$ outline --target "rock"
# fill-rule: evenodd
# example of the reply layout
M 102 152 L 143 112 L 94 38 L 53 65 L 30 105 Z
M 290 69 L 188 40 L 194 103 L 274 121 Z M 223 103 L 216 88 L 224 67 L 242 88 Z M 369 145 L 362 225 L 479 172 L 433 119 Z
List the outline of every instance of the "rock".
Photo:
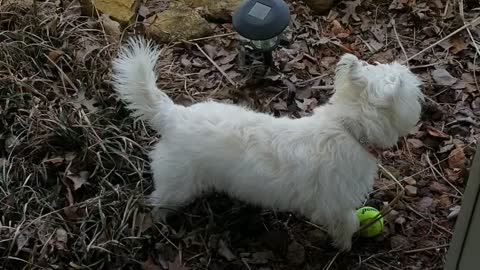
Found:
M 321 14 L 327 13 L 331 8 L 333 6 L 334 0 L 304 0 L 304 1 L 309 8 L 318 13 Z
M 232 14 L 237 7 L 241 4 L 241 0 L 224 0 L 220 1 L 216 0 L 179 0 L 184 3 L 190 7 L 196 9 L 202 9 L 202 12 L 208 20 L 217 21 L 230 22 L 232 18 Z
M 409 185 L 416 185 L 416 180 L 414 178 L 410 177 L 406 177 L 404 180 L 404 182 L 405 182 Z
M 146 32 L 150 35 L 162 42 L 169 42 L 181 40 L 187 40 L 205 36 L 211 33 L 212 31 L 207 21 L 197 12 L 183 3 L 179 2 L 172 2 L 169 8 L 148 18 L 146 24 Z
M 100 13 L 107 14 L 113 19 L 121 23 L 129 23 L 132 18 L 134 17 L 139 6 L 140 1 L 136 0 L 80 0 L 80 5 L 81 3 L 83 13 L 90 16 L 97 16 L 96 10 Z
M 405 185 L 405 191 L 406 195 L 411 196 L 416 196 L 417 194 L 417 189 L 416 187 L 411 185 L 407 185 L 406 187 Z
M 305 250 L 303 246 L 294 240 L 288 247 L 287 255 L 287 259 L 290 264 L 293 265 L 297 266 L 303 264 L 305 260 Z

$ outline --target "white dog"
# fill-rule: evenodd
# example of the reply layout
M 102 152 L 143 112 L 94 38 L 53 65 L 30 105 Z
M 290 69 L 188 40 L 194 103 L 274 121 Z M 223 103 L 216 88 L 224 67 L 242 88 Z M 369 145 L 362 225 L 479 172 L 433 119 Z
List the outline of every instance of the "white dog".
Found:
M 283 211 L 297 211 L 318 224 L 325 226 L 337 248 L 347 252 L 351 247 L 352 237 L 359 227 L 355 211 L 371 190 L 377 167 L 375 157 L 367 151 L 364 144 L 382 147 L 392 147 L 400 137 L 407 134 L 419 120 L 423 96 L 419 88 L 420 82 L 408 68 L 397 63 L 370 65 L 349 54 L 342 56 L 336 68 L 335 93 L 327 104 L 316 108 L 312 116 L 299 119 L 277 118 L 267 114 L 255 112 L 243 107 L 210 101 L 200 103 L 187 107 L 174 104 L 172 100 L 156 86 L 155 66 L 159 51 L 142 38 L 131 38 L 113 64 L 115 89 L 134 112 L 161 133 L 162 138 L 150 155 L 155 188 L 149 199 L 158 206 L 155 210 L 161 219 L 165 217 L 165 208 L 178 208 L 205 192 L 215 190 L 254 204 Z

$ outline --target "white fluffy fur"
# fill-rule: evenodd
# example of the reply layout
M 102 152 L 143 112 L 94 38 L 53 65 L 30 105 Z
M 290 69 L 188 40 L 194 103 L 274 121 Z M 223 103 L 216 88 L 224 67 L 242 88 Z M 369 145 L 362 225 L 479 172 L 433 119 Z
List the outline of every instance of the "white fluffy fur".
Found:
M 299 119 L 277 118 L 267 114 L 255 112 L 243 107 L 210 101 L 200 103 L 187 107 L 174 104 L 168 96 L 156 87 L 155 65 L 159 52 L 150 43 L 140 38 L 131 38 L 113 64 L 115 89 L 134 111 L 161 133 L 162 138 L 150 155 L 155 188 L 149 199 L 157 206 L 156 211 L 161 218 L 165 218 L 165 208 L 179 208 L 204 192 L 213 190 L 225 192 L 233 197 L 268 208 L 299 212 L 316 223 L 325 226 L 334 241 L 334 245 L 342 250 L 350 250 L 352 236 L 359 226 L 354 212 L 371 190 L 376 171 L 376 161 L 359 142 L 360 138 L 379 147 L 391 147 L 416 124 L 419 119 L 423 97 L 419 88 L 420 82 L 406 67 L 397 63 L 370 65 L 349 54 L 342 56 L 336 68 L 335 93 L 327 104 L 316 108 L 313 115 Z

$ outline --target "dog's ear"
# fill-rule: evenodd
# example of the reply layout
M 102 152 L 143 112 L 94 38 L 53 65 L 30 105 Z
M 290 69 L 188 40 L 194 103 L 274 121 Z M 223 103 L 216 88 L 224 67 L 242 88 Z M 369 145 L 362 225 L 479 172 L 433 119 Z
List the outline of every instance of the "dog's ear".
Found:
M 402 81 L 399 74 L 389 74 L 385 79 L 385 83 L 381 85 L 375 85 L 368 89 L 369 99 L 377 106 L 382 107 L 386 107 L 390 106 L 393 102 L 397 92 L 400 87 L 402 87 Z

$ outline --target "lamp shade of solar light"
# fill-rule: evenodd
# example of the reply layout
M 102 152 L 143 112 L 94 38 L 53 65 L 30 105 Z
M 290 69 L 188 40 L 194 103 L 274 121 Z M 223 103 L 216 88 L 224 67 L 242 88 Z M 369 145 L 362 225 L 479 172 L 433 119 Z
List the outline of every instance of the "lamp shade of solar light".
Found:
M 233 27 L 238 34 L 244 38 L 248 39 L 253 48 L 256 50 L 264 52 L 269 52 L 273 50 L 278 46 L 280 39 L 280 34 L 285 30 L 289 23 L 290 17 L 289 8 L 283 0 L 244 0 L 242 4 L 236 9 L 233 15 Z

